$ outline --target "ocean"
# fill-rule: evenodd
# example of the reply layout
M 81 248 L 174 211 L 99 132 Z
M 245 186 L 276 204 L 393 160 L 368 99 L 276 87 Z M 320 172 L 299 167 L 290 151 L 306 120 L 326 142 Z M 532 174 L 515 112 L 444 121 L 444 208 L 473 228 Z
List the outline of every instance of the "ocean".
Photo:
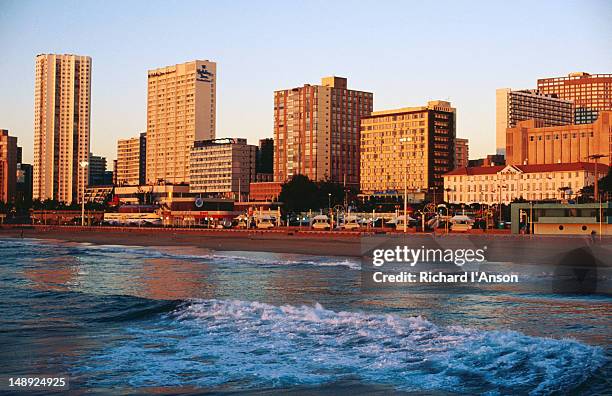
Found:
M 252 252 L 229 252 L 180 247 L 109 246 L 46 240 L 0 238 L 0 374 L 4 376 L 49 375 L 69 377 L 70 389 L 103 394 L 147 393 L 298 394 L 470 394 L 609 394 L 612 389 L 612 295 L 604 293 L 586 295 L 558 294 L 548 291 L 552 275 L 544 268 L 523 276 L 518 284 L 458 285 L 412 285 L 383 291 L 361 289 L 360 260 L 351 258 Z M 512 272 L 523 274 L 521 266 L 505 263 Z

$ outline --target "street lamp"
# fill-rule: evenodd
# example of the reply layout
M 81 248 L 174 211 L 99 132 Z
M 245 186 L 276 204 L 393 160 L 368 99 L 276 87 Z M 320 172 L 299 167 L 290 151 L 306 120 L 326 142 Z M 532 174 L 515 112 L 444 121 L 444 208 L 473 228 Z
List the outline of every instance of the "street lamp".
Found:
M 441 204 L 437 205 L 437 208 L 442 208 L 446 210 L 445 228 L 446 233 L 447 235 L 449 231 L 448 227 L 449 215 L 449 211 L 448 207 L 444 204 Z
M 407 187 L 408 165 L 408 161 L 406 161 L 404 172 L 404 209 L 403 207 L 404 217 L 403 232 L 406 233 L 407 231 L 407 225 L 408 221 L 407 216 L 407 207 L 408 205 L 407 200 L 408 202 L 407 193 Z M 412 139 L 408 138 L 401 138 L 399 139 L 400 143 L 408 142 Z
M 90 164 L 86 161 L 81 161 L 79 164 L 82 169 L 83 169 L 82 174 L 82 207 L 81 226 L 85 226 L 85 173 L 86 167 Z
M 598 200 L 598 160 L 602 158 L 607 157 L 607 155 L 601 154 L 595 154 L 585 157 L 589 160 L 593 159 L 595 160 L 594 175 L 594 201 L 597 202 Z

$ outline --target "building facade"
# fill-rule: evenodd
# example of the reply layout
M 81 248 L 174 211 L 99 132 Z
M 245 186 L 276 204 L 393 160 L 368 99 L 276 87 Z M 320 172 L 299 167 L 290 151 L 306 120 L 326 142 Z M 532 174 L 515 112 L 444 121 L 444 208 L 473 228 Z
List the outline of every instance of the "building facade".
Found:
M 578 124 L 593 123 L 598 118 L 598 114 L 602 111 L 612 111 L 612 74 L 591 74 L 583 72 L 574 72 L 565 77 L 558 77 L 539 79 L 537 83 L 540 91 L 545 94 L 553 94 L 562 99 L 571 100 L 574 104 L 574 123 Z
M 278 198 L 282 190 L 282 186 L 280 182 L 254 182 L 250 184 L 249 197 L 249 201 L 270 202 L 278 201 Z
M 589 156 L 597 154 L 605 155 L 597 161 L 604 164 L 609 164 L 612 147 L 612 112 L 601 112 L 598 119 L 593 124 L 580 124 L 550 127 L 543 127 L 539 122 L 532 120 L 519 122 L 516 127 L 507 129 L 507 149 L 506 164 L 545 164 L 579 162 L 589 161 Z
M 572 101 L 558 98 L 555 94 L 545 94 L 537 90 L 520 90 L 514 91 L 508 88 L 496 89 L 496 148 L 497 154 L 504 155 L 506 146 L 506 132 L 507 128 L 515 127 L 518 122 L 533 119 L 538 120 L 542 126 L 551 126 L 572 124 L 574 119 L 573 106 Z
M 377 194 L 384 192 L 391 194 L 395 192 L 403 194 L 406 175 L 408 193 L 434 191 L 441 191 L 443 187 L 442 175 L 454 169 L 455 154 L 456 111 L 447 101 L 431 101 L 425 106 L 374 112 L 371 116 L 363 118 L 361 122 L 361 180 L 360 187 L 363 194 Z
M 492 205 L 501 203 L 508 204 L 517 199 L 522 199 L 535 201 L 546 200 L 560 200 L 575 197 L 583 187 L 594 184 L 596 167 L 594 163 L 579 162 L 571 163 L 536 165 L 518 165 L 490 166 L 456 169 L 444 175 L 445 200 L 450 203 L 457 204 L 469 204 L 476 203 Z M 596 168 L 600 178 L 608 174 L 608 166 L 600 165 Z
M 134 185 L 142 185 L 146 184 L 146 133 L 141 133 L 139 137 L 124 139 L 119 139 L 117 145 L 117 158 L 115 168 L 116 177 L 115 175 L 116 184 L 121 186 Z
M 88 169 L 89 171 L 89 186 L 96 186 L 103 185 L 104 181 L 107 164 L 106 158 L 101 156 L 97 156 L 90 152 Z
M 347 79 L 339 77 L 324 77 L 320 85 L 305 85 L 300 87 L 274 92 L 274 181 L 285 182 L 295 175 L 302 174 L 315 181 L 325 180 L 355 186 L 359 185 L 360 159 L 360 119 L 371 114 L 373 107 L 373 94 L 368 92 L 349 90 L 347 86 Z
M 8 130 L 0 129 L 0 202 L 14 202 L 16 195 L 17 160 L 18 160 L 17 138 L 9 135 Z
M 469 158 L 469 143 L 468 139 L 460 138 L 455 138 L 455 143 L 454 154 L 455 158 L 454 165 L 455 168 L 466 167 L 468 166 Z
M 91 76 L 91 58 L 87 56 L 45 54 L 36 56 L 34 131 L 33 199 L 54 199 L 65 203 L 80 202 L 83 192 L 83 187 L 88 184 L 88 169 L 79 165 L 88 161 L 90 149 Z
M 190 150 L 196 140 L 207 140 L 214 139 L 216 126 L 216 62 L 196 60 L 189 62 L 148 71 L 147 120 L 146 170 L 146 184 L 152 184 L 160 182 L 179 183 L 189 183 Z
M 215 140 L 196 141 L 191 151 L 190 168 L 191 175 L 190 192 L 212 197 L 219 197 L 234 198 L 240 201 L 245 200 L 248 196 L 250 183 L 255 180 L 256 168 L 256 154 L 257 146 L 247 144 L 246 139 L 215 139 Z

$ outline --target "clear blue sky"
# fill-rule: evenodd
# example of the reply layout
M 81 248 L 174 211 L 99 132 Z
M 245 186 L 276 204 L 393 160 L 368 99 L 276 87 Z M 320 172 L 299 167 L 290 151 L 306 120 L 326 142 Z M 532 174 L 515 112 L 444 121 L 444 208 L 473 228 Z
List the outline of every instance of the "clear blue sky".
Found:
M 246 137 L 253 143 L 259 138 L 272 136 L 273 116 L 273 90 L 319 82 L 324 75 L 348 76 L 350 88 L 374 92 L 374 110 L 420 105 L 431 99 L 451 100 L 458 112 L 457 136 L 470 138 L 471 158 L 494 152 L 495 129 L 495 88 L 534 88 L 538 77 L 561 76 L 573 71 L 612 73 L 612 2 L 608 0 L 576 1 L 235 1 L 14 1 L 0 0 L 0 127 L 19 137 L 26 161 L 32 160 L 34 69 L 35 55 L 39 53 L 74 53 L 93 57 L 91 146 L 94 153 L 115 159 L 117 138 L 129 137 L 145 130 L 146 108 L 146 76 L 149 69 L 196 59 L 211 59 L 218 63 L 217 137 Z

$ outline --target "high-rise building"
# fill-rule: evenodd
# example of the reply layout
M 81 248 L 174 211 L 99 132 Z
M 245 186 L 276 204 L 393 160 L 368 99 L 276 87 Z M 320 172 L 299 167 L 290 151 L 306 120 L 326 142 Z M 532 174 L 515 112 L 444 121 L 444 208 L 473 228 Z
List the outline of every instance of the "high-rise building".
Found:
M 538 90 L 545 94 L 556 94 L 559 98 L 573 101 L 575 110 L 574 119 L 576 124 L 593 123 L 598 117 L 599 112 L 604 111 L 612 111 L 612 74 L 591 74 L 583 72 L 574 72 L 565 77 L 558 77 L 538 79 Z
M 16 188 L 17 164 L 18 151 L 17 148 L 17 138 L 9 135 L 8 130 L 0 129 L 0 202 L 12 202 L 15 200 Z
M 89 186 L 98 186 L 104 184 L 104 175 L 106 171 L 107 162 L 105 157 L 97 156 L 90 153 L 89 160 L 89 167 L 88 165 L 89 172 Z
M 455 143 L 454 154 L 455 158 L 454 165 L 455 168 L 467 167 L 469 159 L 469 143 L 468 139 L 460 138 L 455 138 Z
M 34 199 L 53 199 L 67 203 L 80 202 L 83 188 L 88 184 L 88 170 L 80 164 L 88 161 L 90 148 L 91 74 L 91 58 L 87 56 L 44 54 L 36 57 L 36 78 L 35 85 L 33 195 Z
M 347 89 L 347 79 L 339 77 L 327 77 L 322 79 L 321 85 L 308 85 L 274 92 L 274 181 L 283 182 L 298 174 L 302 174 L 316 181 L 328 180 L 358 187 L 360 167 L 360 121 L 362 117 L 370 115 L 373 108 L 373 93 Z
M 553 94 L 544 94 L 536 90 L 520 90 L 514 91 L 508 88 L 496 89 L 496 148 L 497 154 L 504 155 L 506 146 L 506 132 L 507 128 L 513 128 L 518 122 L 533 119 L 538 120 L 544 126 L 564 125 L 573 123 L 573 103 L 569 100 L 561 99 Z
M 190 151 L 195 141 L 214 139 L 216 124 L 216 62 L 196 60 L 189 62 L 148 71 L 147 134 L 146 157 L 146 183 L 150 184 L 162 181 L 173 183 L 189 183 L 189 163 Z
M 408 192 L 441 192 L 443 187 L 442 175 L 454 169 L 454 154 L 456 127 L 456 109 L 447 101 L 431 101 L 425 106 L 373 112 L 371 116 L 363 118 L 361 122 L 361 191 L 365 194 L 372 194 L 384 191 L 403 194 L 405 178 Z
M 203 194 L 209 196 L 236 198 L 242 202 L 248 195 L 251 182 L 255 180 L 256 166 L 256 154 L 257 146 L 247 144 L 246 139 L 235 139 L 227 138 L 201 141 L 196 141 L 191 151 L 191 160 L 190 169 L 191 175 L 190 192 Z
M 516 127 L 507 129 L 507 151 L 506 164 L 546 164 L 580 162 L 590 161 L 589 157 L 598 154 L 605 155 L 597 161 L 604 164 L 609 164 L 612 151 L 612 112 L 600 112 L 597 122 L 590 124 L 581 124 L 547 127 L 543 127 L 538 121 L 532 120 L 519 122 Z
M 146 133 L 141 133 L 139 137 L 135 137 L 127 139 L 119 139 L 118 141 L 116 165 L 115 170 L 116 184 L 120 186 L 133 185 L 142 185 L 146 184 Z

